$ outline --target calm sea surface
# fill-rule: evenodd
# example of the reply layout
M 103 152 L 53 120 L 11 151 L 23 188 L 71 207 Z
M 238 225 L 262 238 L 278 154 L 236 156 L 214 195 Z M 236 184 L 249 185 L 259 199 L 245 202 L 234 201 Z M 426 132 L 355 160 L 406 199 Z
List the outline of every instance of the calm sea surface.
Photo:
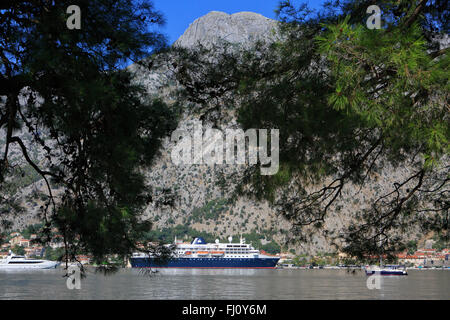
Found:
M 19 271 L 0 271 L 0 299 L 180 299 L 184 300 L 197 299 L 446 299 L 450 299 L 450 270 L 409 270 L 409 276 L 397 276 L 383 277 L 380 290 L 368 290 L 366 284 L 367 277 L 360 269 L 353 274 L 343 270 L 295 270 L 277 269 L 273 270 L 191 269 L 178 270 L 172 269 L 164 269 L 156 275 L 150 277 L 142 274 L 136 269 L 125 269 L 113 275 L 107 276 L 88 271 L 86 278 L 81 280 L 81 290 L 68 290 L 66 284 L 66 278 L 62 277 L 63 269 L 55 270 Z

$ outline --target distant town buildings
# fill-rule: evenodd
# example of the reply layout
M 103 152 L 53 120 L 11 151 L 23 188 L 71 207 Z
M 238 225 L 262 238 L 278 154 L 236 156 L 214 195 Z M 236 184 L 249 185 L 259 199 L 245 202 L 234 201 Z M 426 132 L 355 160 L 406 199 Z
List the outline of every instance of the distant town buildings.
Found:
M 450 249 L 447 248 L 439 251 L 440 250 L 429 248 L 418 249 L 418 250 L 412 254 L 406 252 L 398 253 L 396 256 L 398 265 L 400 264 L 412 267 L 450 267 Z M 295 257 L 292 253 L 281 253 L 276 255 L 280 257 L 279 264 L 286 264 L 286 266 L 291 266 L 294 261 Z M 336 255 L 337 259 L 334 263 L 339 263 L 351 257 L 344 253 L 339 253 Z M 303 260 L 307 264 L 309 264 L 316 259 L 320 259 L 324 261 L 323 257 L 316 257 L 312 256 L 307 258 Z M 371 259 L 378 259 L 378 256 L 370 256 Z
M 20 232 L 14 232 L 9 235 L 9 241 L 5 243 L 0 246 L 0 259 L 6 258 L 8 255 L 10 250 L 17 254 L 18 253 L 14 251 L 17 245 L 24 250 L 24 254 L 27 258 L 34 257 L 41 257 L 44 252 L 44 247 L 37 242 L 32 242 L 39 237 L 35 234 L 29 235 L 29 239 L 25 238 Z M 63 236 L 59 234 L 57 229 L 53 227 L 52 232 L 56 233 L 53 237 L 52 241 L 49 243 L 49 247 L 53 249 L 62 248 L 64 247 Z M 82 264 L 90 264 L 92 257 L 89 255 L 79 255 L 75 258 Z
M 4 258 L 8 255 L 10 250 L 13 251 L 16 246 L 18 246 L 24 249 L 25 255 L 27 257 L 31 257 L 40 256 L 43 252 L 43 246 L 38 243 L 32 241 L 38 238 L 36 234 L 31 234 L 28 239 L 23 236 L 20 232 L 14 232 L 9 235 L 9 242 L 5 243 L 0 246 L 0 258 Z M 62 236 L 57 234 L 54 238 L 49 245 L 53 249 L 64 247 L 63 239 Z
M 450 266 L 449 261 L 450 249 L 444 249 L 440 251 L 433 249 L 418 249 L 414 254 L 410 254 L 404 253 L 397 254 L 397 256 L 399 263 L 412 265 L 416 267 L 422 266 L 425 267 L 433 267 Z

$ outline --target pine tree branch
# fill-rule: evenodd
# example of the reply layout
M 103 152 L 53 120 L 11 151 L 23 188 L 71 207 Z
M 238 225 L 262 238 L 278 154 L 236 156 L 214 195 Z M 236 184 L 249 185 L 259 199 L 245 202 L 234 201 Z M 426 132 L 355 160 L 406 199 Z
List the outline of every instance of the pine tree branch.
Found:
M 405 27 L 408 28 L 415 22 L 419 15 L 423 10 L 428 0 L 422 0 L 416 8 L 413 13 L 407 20 L 405 23 Z
M 449 50 L 450 48 L 448 47 L 431 53 L 429 54 L 432 59 L 433 57 L 433 59 L 439 56 L 446 54 Z
M 54 201 L 49 182 L 48 181 L 46 176 L 48 175 L 53 177 L 57 179 L 59 179 L 60 178 L 56 175 L 48 171 L 44 171 L 39 168 L 30 158 L 27 151 L 26 147 L 23 142 L 20 138 L 15 136 L 16 137 L 12 137 L 8 140 L 12 143 L 18 143 L 22 151 L 22 153 L 26 160 L 34 169 L 37 172 L 42 176 L 45 181 L 46 182 L 49 193 L 49 195 L 54 205 Z

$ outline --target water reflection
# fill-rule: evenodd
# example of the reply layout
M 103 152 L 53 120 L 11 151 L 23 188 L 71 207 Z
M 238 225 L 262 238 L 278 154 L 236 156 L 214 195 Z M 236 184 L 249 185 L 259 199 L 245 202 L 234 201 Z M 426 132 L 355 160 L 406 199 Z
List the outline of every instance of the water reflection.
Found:
M 366 286 L 367 277 L 363 272 L 349 273 L 344 270 L 277 270 L 243 269 L 161 269 L 149 276 L 141 273 L 136 269 L 127 269 L 110 276 L 106 276 L 87 270 L 87 277 L 82 280 L 81 290 L 67 290 L 63 269 L 50 270 L 18 271 L 0 271 L 0 299 L 184 299 L 188 300 L 193 299 L 450 299 L 450 270 L 442 270 L 424 271 L 410 270 L 407 277 L 382 277 L 380 290 L 369 290 Z

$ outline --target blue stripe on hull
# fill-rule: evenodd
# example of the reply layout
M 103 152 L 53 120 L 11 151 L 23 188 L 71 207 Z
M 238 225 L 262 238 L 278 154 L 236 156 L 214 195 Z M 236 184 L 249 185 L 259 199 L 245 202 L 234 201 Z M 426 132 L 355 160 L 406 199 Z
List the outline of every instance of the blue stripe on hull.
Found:
M 402 271 L 383 271 L 379 272 L 371 271 L 366 271 L 366 275 L 380 274 L 381 275 L 407 275 L 407 273 L 403 273 Z
M 274 268 L 280 258 L 253 258 L 249 259 L 243 258 L 234 258 L 230 259 L 224 258 L 174 258 L 163 264 L 157 265 L 153 259 L 149 258 L 131 258 L 130 263 L 133 268 L 143 268 L 147 267 L 160 268 Z

